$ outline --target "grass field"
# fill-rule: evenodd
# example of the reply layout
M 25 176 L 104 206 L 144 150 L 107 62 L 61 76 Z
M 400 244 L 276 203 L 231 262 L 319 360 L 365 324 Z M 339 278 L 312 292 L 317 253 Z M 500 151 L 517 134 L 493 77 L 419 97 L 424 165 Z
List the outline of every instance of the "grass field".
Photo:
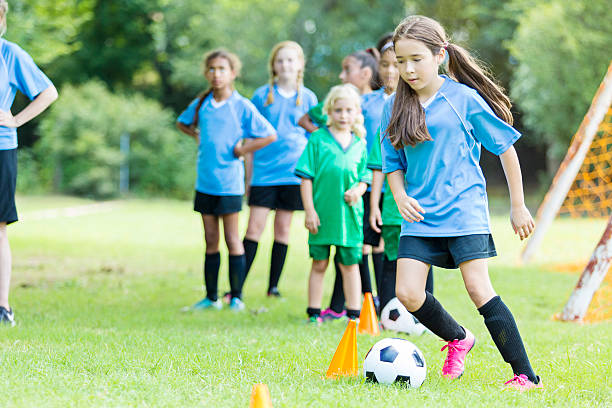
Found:
M 514 313 L 536 372 L 543 378 L 545 389 L 523 394 L 502 390 L 502 383 L 511 378 L 511 372 L 498 353 L 480 317 L 467 296 L 458 271 L 435 270 L 436 297 L 477 337 L 477 345 L 468 357 L 466 374 L 458 381 L 448 381 L 440 377 L 444 354 L 439 351 L 443 344 L 431 334 L 409 339 L 423 351 L 428 365 L 428 378 L 419 390 L 367 384 L 360 377 L 333 381 L 322 379 L 345 327 L 338 322 L 315 328 L 305 325 L 306 285 L 309 266 L 302 213 L 296 214 L 288 258 L 280 288 L 284 296 L 281 300 L 265 298 L 271 238 L 269 224 L 244 291 L 248 312 L 236 314 L 231 312 L 180 313 L 180 308 L 202 298 L 202 232 L 200 222 L 189 202 L 154 200 L 130 200 L 107 203 L 100 207 L 80 207 L 93 202 L 76 198 L 20 196 L 17 203 L 23 220 L 9 228 L 14 264 L 11 300 L 19 325 L 13 329 L 0 329 L 1 406 L 105 406 L 248 407 L 252 383 L 263 382 L 269 386 L 274 407 L 351 407 L 440 406 L 457 407 L 558 406 L 579 407 L 612 406 L 611 323 L 577 325 L 552 321 L 551 316 L 561 310 L 578 277 L 555 269 L 587 260 L 606 223 L 602 220 L 559 220 L 548 233 L 536 264 L 521 268 L 515 263 L 522 244 L 513 234 L 506 216 L 493 216 L 492 228 L 500 256 L 492 260 L 490 270 L 494 286 Z M 366 352 L 380 338 L 357 336 L 360 365 Z M 227 259 L 222 253 L 221 290 L 227 288 Z M 329 294 L 334 272 L 328 270 L 326 285 Z M 381 337 L 397 335 L 385 331 Z

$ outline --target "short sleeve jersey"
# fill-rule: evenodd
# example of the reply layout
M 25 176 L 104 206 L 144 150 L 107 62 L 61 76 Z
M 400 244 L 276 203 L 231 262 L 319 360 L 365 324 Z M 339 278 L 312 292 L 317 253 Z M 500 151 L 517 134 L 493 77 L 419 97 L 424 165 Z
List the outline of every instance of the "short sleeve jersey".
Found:
M 366 141 L 355 136 L 347 148 L 343 149 L 333 136 L 325 127 L 314 132 L 309 139 L 305 149 L 297 164 L 295 172 L 298 177 L 311 179 L 313 183 L 313 198 L 315 209 L 320 219 L 321 224 L 317 234 L 309 234 L 309 245 L 333 245 L 353 247 L 361 246 L 363 241 L 363 203 L 360 199 L 357 204 L 350 206 L 344 201 L 344 193 L 351 188 L 357 186 L 359 182 L 371 183 L 371 173 L 366 167 L 367 162 Z
M 434 237 L 459 236 L 490 233 L 488 206 L 485 178 L 479 165 L 482 145 L 493 154 L 501 155 L 520 137 L 520 133 L 494 114 L 492 110 L 476 90 L 443 76 L 444 82 L 430 104 L 425 107 L 426 126 L 433 140 L 424 142 L 397 150 L 392 146 L 386 133 L 382 136 L 382 151 L 383 173 L 389 173 L 400 170 L 405 174 L 405 188 L 408 195 L 416 199 L 425 211 L 424 220 L 416 223 L 402 222 L 402 235 Z M 391 97 L 385 105 L 380 129 L 386 129 L 389 123 L 395 97 Z
M 306 131 L 296 123 L 310 108 L 317 104 L 317 98 L 313 92 L 303 86 L 300 91 L 301 104 L 296 106 L 297 92 L 292 97 L 285 97 L 274 84 L 274 102 L 266 106 L 270 85 L 265 85 L 256 90 L 252 99 L 253 103 L 258 110 L 276 129 L 277 141 L 253 153 L 253 171 L 251 185 L 256 186 L 289 185 L 296 185 L 300 183 L 300 179 L 294 175 L 295 166 L 307 142 Z
M 19 91 L 32 100 L 40 93 L 53 84 L 49 79 L 36 65 L 30 56 L 21 48 L 18 45 L 0 38 L 0 109 L 4 111 L 9 111 L 13 103 L 17 91 Z M 18 145 L 16 129 L 0 126 L 0 150 L 16 149 Z
M 368 152 L 371 150 L 374 143 L 377 139 L 378 130 L 381 121 L 383 108 L 385 103 L 385 95 L 384 88 L 379 89 L 364 95 L 363 95 L 361 104 L 362 112 L 364 119 L 364 127 L 366 128 L 367 134 L 366 139 Z
M 308 115 L 311 120 L 317 127 L 322 128 L 327 126 L 327 118 L 328 120 L 327 114 L 323 112 L 324 101 L 323 100 L 308 110 Z
M 259 112 L 250 101 L 234 91 L 228 99 L 220 104 L 213 103 L 213 94 L 208 95 L 200 107 L 198 119 L 200 132 L 200 144 L 198 148 L 197 165 L 196 190 L 202 193 L 221 196 L 232 195 L 243 195 L 245 190 L 243 162 L 234 156 L 233 149 L 241 139 L 264 137 L 275 134 L 274 128 Z M 178 121 L 186 125 L 192 125 L 199 98 L 195 98 L 179 117 Z
M 383 225 L 390 226 L 401 226 L 403 219 L 400 214 L 392 194 L 389 188 L 387 180 L 385 175 L 384 185 L 382 191 L 388 192 L 383 195 L 382 208 L 382 212 L 381 216 Z M 367 165 L 369 169 L 382 171 L 382 161 L 380 140 L 379 136 L 379 132 L 377 132 L 375 140 L 369 152 L 368 157 Z

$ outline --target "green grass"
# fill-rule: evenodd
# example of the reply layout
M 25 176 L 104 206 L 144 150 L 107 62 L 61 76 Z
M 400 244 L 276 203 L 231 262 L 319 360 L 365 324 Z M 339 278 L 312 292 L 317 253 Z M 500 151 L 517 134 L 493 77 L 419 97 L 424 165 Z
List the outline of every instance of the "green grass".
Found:
M 493 216 L 492 227 L 500 255 L 491 262 L 490 272 L 495 287 L 514 313 L 533 365 L 545 383 L 545 389 L 523 394 L 502 391 L 502 385 L 512 374 L 498 353 L 482 321 L 468 297 L 458 271 L 436 270 L 436 294 L 442 303 L 477 336 L 478 342 L 468 359 L 466 372 L 460 381 L 446 381 L 439 376 L 444 356 L 439 350 L 443 344 L 431 334 L 409 339 L 423 351 L 428 365 L 428 378 L 419 390 L 407 390 L 400 387 L 365 384 L 360 377 L 333 381 L 322 379 L 343 332 L 344 324 L 329 324 L 317 329 L 305 325 L 306 290 L 309 265 L 302 213 L 295 216 L 288 259 L 281 282 L 282 301 L 264 297 L 271 240 L 269 224 L 244 292 L 249 313 L 235 314 L 229 311 L 188 314 L 178 312 L 180 308 L 201 298 L 202 232 L 200 221 L 188 202 L 156 200 L 129 200 L 112 203 L 110 210 L 85 216 L 42 218 L 39 210 L 83 205 L 91 202 L 67 197 L 20 196 L 17 201 L 24 220 L 9 227 L 14 263 L 12 302 L 19 324 L 15 329 L 0 329 L 1 406 L 170 406 L 247 407 L 252 384 L 264 381 L 270 388 L 274 407 L 451 406 L 489 407 L 494 406 L 611 406 L 611 324 L 577 325 L 552 321 L 551 316 L 561 310 L 578 276 L 553 270 L 557 264 L 586 262 L 605 225 L 602 220 L 558 220 L 547 236 L 536 264 L 521 268 L 515 263 L 522 244 L 513 234 L 506 216 Z M 360 366 L 367 351 L 379 338 L 357 336 Z M 221 291 L 227 287 L 227 258 L 222 254 Z M 329 298 L 333 271 L 327 271 L 325 300 Z

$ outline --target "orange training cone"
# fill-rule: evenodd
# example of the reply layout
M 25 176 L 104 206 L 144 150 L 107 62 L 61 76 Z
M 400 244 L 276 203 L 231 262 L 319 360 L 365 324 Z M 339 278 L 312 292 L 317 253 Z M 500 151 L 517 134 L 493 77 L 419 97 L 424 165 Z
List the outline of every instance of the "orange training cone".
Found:
M 266 384 L 259 383 L 261 384 L 255 384 L 254 383 L 249 407 L 252 408 L 272 408 L 271 398 L 270 395 L 269 390 Z
M 359 333 L 365 333 L 369 334 L 373 336 L 377 336 L 380 334 L 380 330 L 374 305 L 372 295 L 369 291 L 365 295 L 365 296 L 361 311 L 360 313 L 358 329 Z
M 356 335 L 356 322 L 353 320 L 349 320 L 348 325 L 335 353 L 333 357 L 326 375 L 327 378 L 333 378 L 337 376 L 357 376 L 358 374 L 357 352 Z

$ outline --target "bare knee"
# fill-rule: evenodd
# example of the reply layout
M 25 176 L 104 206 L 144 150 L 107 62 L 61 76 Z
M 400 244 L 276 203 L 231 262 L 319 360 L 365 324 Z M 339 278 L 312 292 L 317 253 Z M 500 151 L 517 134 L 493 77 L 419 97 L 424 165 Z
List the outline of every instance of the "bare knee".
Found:
M 243 253 L 244 249 L 242 241 L 240 238 L 239 234 L 230 233 L 226 233 L 225 238 L 229 253 L 232 255 L 238 255 Z
M 416 288 L 405 285 L 401 286 L 398 285 L 396 288 L 396 295 L 400 302 L 405 306 L 408 311 L 412 312 L 418 310 L 422 305 L 425 299 L 425 292 Z
M 247 239 L 255 241 L 259 241 L 264 229 L 265 229 L 266 219 L 265 217 L 255 216 L 251 216 L 249 220 L 247 230 L 245 235 Z
M 327 268 L 328 264 L 328 260 L 313 260 L 312 267 L 312 272 L 318 274 L 324 274 Z
M 476 307 L 480 307 L 485 304 L 488 300 L 492 299 L 496 295 L 491 285 L 487 283 L 467 283 L 467 281 L 465 285 L 471 299 L 476 306 Z
M 205 241 L 207 249 L 215 250 L 215 247 L 217 252 L 218 250 L 219 238 L 219 229 L 209 228 L 204 230 L 206 231 L 204 233 L 205 237 Z

